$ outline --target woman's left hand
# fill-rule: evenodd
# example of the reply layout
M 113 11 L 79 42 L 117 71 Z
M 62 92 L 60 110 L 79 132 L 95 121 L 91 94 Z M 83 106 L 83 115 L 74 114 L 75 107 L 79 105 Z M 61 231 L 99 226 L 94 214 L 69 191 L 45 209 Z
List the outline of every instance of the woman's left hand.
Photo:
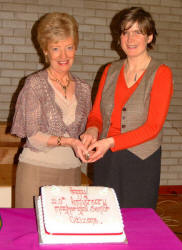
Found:
M 104 155 L 108 150 L 110 148 L 114 146 L 114 139 L 111 137 L 104 139 L 96 141 L 96 142 L 89 146 L 88 151 L 89 153 L 90 151 L 90 157 L 88 161 L 87 161 L 88 163 L 97 161 L 98 160 L 104 156 Z

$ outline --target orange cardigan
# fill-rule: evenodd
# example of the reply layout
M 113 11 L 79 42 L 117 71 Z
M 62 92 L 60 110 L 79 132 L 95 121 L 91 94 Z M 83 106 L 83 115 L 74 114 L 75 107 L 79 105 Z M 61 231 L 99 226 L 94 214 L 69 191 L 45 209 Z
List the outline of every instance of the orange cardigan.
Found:
M 122 109 L 125 104 L 140 83 L 140 81 L 144 74 L 144 72 L 134 85 L 130 88 L 127 87 L 124 76 L 124 64 L 120 72 L 117 83 L 115 92 L 114 107 L 111 118 L 111 125 L 109 129 L 107 137 L 113 137 L 115 142 L 115 146 L 111 149 L 113 152 L 119 150 L 126 149 L 140 144 L 154 138 L 159 133 L 162 128 L 166 118 L 169 106 L 173 91 L 172 74 L 170 68 L 165 65 L 161 65 L 157 71 L 154 80 L 153 87 L 152 87 L 150 103 L 147 121 L 143 125 L 136 129 L 125 133 L 121 133 L 121 115 Z M 95 101 L 92 110 L 89 115 L 87 123 L 87 127 L 97 127 L 99 130 L 99 134 L 102 130 L 102 118 L 100 110 L 100 103 L 103 89 L 107 75 L 108 70 L 110 65 L 107 65 L 103 73 L 99 86 Z

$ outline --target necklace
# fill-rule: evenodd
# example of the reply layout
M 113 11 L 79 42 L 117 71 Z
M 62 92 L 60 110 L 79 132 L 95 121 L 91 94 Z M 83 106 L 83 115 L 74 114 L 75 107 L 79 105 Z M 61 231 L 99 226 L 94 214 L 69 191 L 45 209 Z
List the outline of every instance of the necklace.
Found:
M 134 78 L 134 82 L 138 81 L 137 80 L 137 73 L 136 73 Z
M 67 83 L 67 85 L 63 85 L 61 81 L 58 79 L 54 79 L 62 88 L 64 92 L 64 96 L 66 100 L 67 98 L 67 94 L 66 96 L 67 89 L 69 86 L 71 81 L 69 80 L 71 79 L 66 79 Z
M 68 79 L 66 79 L 67 85 L 63 85 L 61 80 L 57 79 L 58 78 L 53 78 L 51 77 L 50 79 L 56 81 L 62 88 L 64 92 L 64 96 L 66 100 L 67 98 L 67 93 L 66 95 L 67 91 L 67 90 L 70 84 L 71 80 L 70 81 L 69 76 L 68 74 Z M 49 69 L 48 73 L 49 72 L 52 77 L 52 72 L 50 70 Z
M 151 59 L 151 57 L 149 57 L 149 61 L 147 61 L 147 62 L 142 69 L 138 70 L 135 74 L 133 79 L 133 83 L 135 83 L 137 81 L 138 77 L 138 73 L 144 71 L 145 71 L 145 70 L 147 67 Z M 128 68 L 128 63 L 127 66 Z

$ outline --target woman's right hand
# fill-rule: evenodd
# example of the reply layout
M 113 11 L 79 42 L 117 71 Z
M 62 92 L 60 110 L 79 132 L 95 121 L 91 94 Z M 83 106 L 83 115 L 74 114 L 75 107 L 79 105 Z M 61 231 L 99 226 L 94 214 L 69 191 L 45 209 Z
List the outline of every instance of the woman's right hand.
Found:
M 76 138 L 66 137 L 61 137 L 60 143 L 59 145 L 57 144 L 58 138 L 57 136 L 51 136 L 49 141 L 49 145 L 54 146 L 67 146 L 72 148 L 76 156 L 81 159 L 82 162 L 86 162 L 85 156 L 88 154 L 87 148 L 85 146 L 80 140 Z
M 96 142 L 98 138 L 98 128 L 94 127 L 89 127 L 80 137 L 81 140 L 85 147 L 87 148 L 92 144 Z
M 70 138 L 70 145 L 73 149 L 75 153 L 76 156 L 81 159 L 82 162 L 86 162 L 85 155 L 87 155 L 87 149 L 83 143 L 78 139 L 72 138 Z

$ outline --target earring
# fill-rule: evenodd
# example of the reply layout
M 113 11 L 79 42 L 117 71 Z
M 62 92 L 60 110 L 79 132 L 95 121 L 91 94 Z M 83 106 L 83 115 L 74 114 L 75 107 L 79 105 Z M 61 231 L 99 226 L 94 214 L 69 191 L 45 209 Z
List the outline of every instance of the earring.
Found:
M 45 62 L 48 63 L 49 63 L 49 60 L 47 54 L 44 54 L 45 58 Z

